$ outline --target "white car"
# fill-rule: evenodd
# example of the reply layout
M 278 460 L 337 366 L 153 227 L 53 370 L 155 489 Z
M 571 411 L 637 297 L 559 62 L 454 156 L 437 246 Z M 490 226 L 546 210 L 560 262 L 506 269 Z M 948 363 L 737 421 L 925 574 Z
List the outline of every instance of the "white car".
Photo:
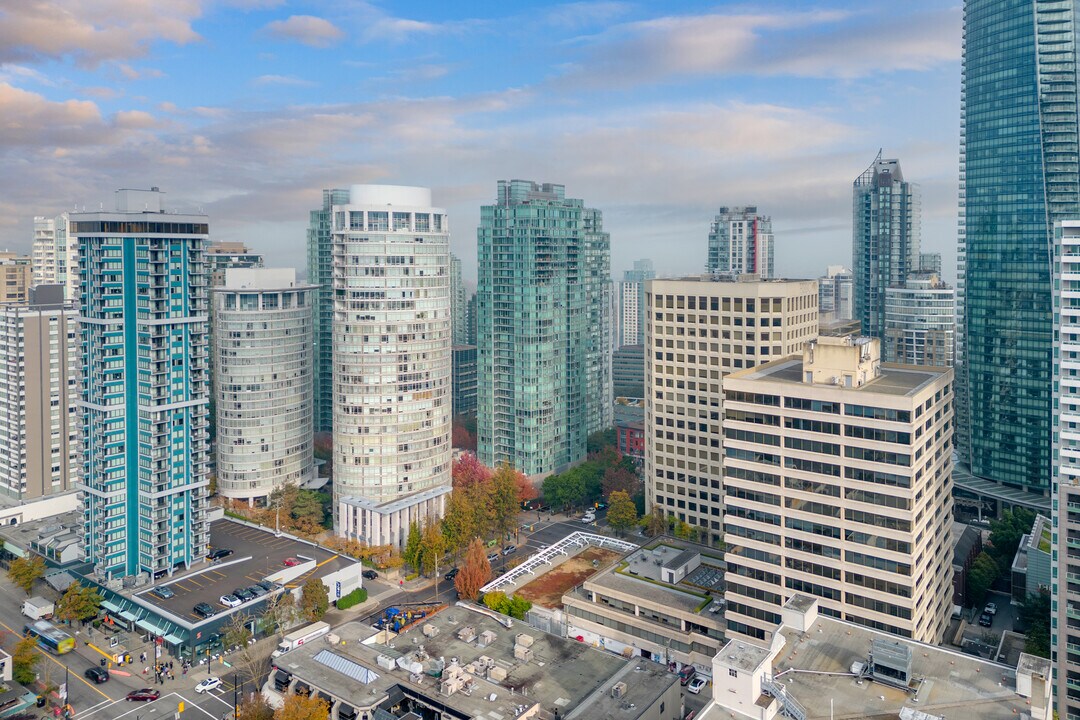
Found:
M 195 690 L 196 693 L 205 693 L 219 688 L 222 684 L 221 678 L 213 677 L 208 677 L 196 685 Z
M 997 608 L 996 603 L 990 602 L 986 604 L 983 612 L 989 615 L 994 616 L 997 612 Z
M 220 597 L 219 600 L 220 604 L 230 608 L 238 607 L 242 604 L 241 600 L 235 596 L 230 594 L 227 594 Z
M 693 694 L 698 694 L 706 686 L 708 681 L 704 678 L 699 676 L 692 679 L 687 686 L 688 691 Z
M 583 516 L 581 520 L 582 524 L 589 524 L 595 521 L 595 515 L 590 513 Z

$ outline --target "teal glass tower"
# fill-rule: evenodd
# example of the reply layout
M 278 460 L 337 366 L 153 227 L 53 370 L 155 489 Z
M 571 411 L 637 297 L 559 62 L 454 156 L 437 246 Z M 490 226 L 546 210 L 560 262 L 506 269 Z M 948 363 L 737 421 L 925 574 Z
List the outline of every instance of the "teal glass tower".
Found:
M 1051 251 L 1054 221 L 1076 217 L 1080 207 L 1080 176 L 1078 170 L 1075 3 L 1034 0 L 967 0 L 965 7 L 965 42 L 963 66 L 963 132 L 961 148 L 961 234 L 958 250 L 958 292 L 961 308 L 958 343 L 960 406 L 957 442 L 974 482 L 993 496 L 995 487 L 1008 486 L 1047 496 L 1051 489 L 1051 356 L 1053 344 L 1051 297 Z
M 348 189 L 324 189 L 322 207 L 310 212 L 307 233 L 308 283 L 318 286 L 315 304 L 314 347 L 314 432 L 333 432 L 333 334 L 334 300 L 333 295 L 332 206 L 348 204 L 350 196 Z
M 209 480 L 208 276 L 205 255 L 208 232 L 207 216 L 163 213 L 161 193 L 156 190 L 118 190 L 116 212 L 71 213 L 70 235 L 77 247 L 80 361 L 78 410 L 82 427 L 82 453 L 79 488 L 83 496 L 83 534 L 85 558 L 100 579 L 115 579 L 143 574 L 155 577 L 189 566 L 205 557 L 209 538 L 207 503 Z
M 499 181 L 497 203 L 482 207 L 478 238 L 477 341 L 478 349 L 477 437 L 479 458 L 488 465 L 506 461 L 528 475 L 556 472 L 585 457 L 587 435 L 612 424 L 610 236 L 603 231 L 601 212 L 584 206 L 583 200 L 566 198 L 563 185 L 513 180 Z

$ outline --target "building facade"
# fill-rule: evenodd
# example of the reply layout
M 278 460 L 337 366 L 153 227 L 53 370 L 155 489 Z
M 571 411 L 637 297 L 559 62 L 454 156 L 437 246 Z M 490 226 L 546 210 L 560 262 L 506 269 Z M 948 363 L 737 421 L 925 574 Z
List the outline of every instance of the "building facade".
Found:
M 467 304 L 466 291 L 462 275 L 461 260 L 451 253 L 450 258 L 450 269 L 453 345 L 467 345 L 468 326 L 467 321 Z
M 314 479 L 313 432 L 314 411 L 313 368 L 314 304 L 318 287 L 297 283 L 294 269 L 227 268 L 221 286 L 213 290 L 213 337 L 217 488 L 220 496 L 262 506 L 267 505 L 272 491 L 285 485 L 306 486 Z
M 863 335 L 883 340 L 885 328 L 885 297 L 887 288 L 904 283 L 908 275 L 918 270 L 920 259 L 921 215 L 919 186 L 904 180 L 899 161 L 895 159 L 883 159 L 880 151 L 873 162 L 855 181 L 853 187 L 853 246 L 854 318 L 860 321 Z
M 951 369 L 882 365 L 877 339 L 821 337 L 808 343 L 802 353 L 725 377 L 724 468 L 727 621 L 729 633 L 764 640 L 781 620 L 781 607 L 797 592 L 818 597 L 823 614 L 923 642 L 940 643 L 952 610 L 951 488 L 953 375 Z
M 614 394 L 616 398 L 620 397 L 642 399 L 645 393 L 645 349 L 643 344 L 619 347 L 613 354 L 612 367 Z
M 75 362 L 77 354 L 75 312 L 72 303 L 64 301 L 64 285 L 44 285 L 36 288 L 31 303 L 0 306 L 0 445 L 5 449 L 0 455 L 0 495 L 16 501 L 32 500 L 74 489 L 77 447 Z
M 453 345 L 453 415 L 474 415 L 477 407 L 477 347 L 472 345 Z
M 726 275 L 755 274 L 766 280 L 774 277 L 774 240 L 770 217 L 760 214 L 755 206 L 739 207 L 721 207 L 710 227 L 708 242 L 708 256 L 706 274 L 711 275 Z
M 315 399 L 315 432 L 331 432 L 333 428 L 334 406 L 333 377 L 333 333 L 334 311 L 332 237 L 332 207 L 349 203 L 349 189 L 323 189 L 321 208 L 310 211 L 307 232 L 308 282 L 319 287 L 315 313 L 314 377 Z
M 478 238 L 479 283 L 477 297 L 478 395 L 478 456 L 486 465 L 508 462 L 529 476 L 556 472 L 585 457 L 587 434 L 612 426 L 610 238 L 602 228 L 601 212 L 584 206 L 583 200 L 566 198 L 563 185 L 513 180 L 499 182 L 497 204 L 482 206 Z
M 645 281 L 655 278 L 655 271 L 651 260 L 643 259 L 633 262 L 633 269 L 624 271 L 622 280 L 619 286 L 619 312 L 618 347 L 644 344 L 644 303 Z
M 32 251 L 32 285 L 51 285 L 58 284 L 65 286 L 65 299 L 74 302 L 78 279 L 74 246 L 69 242 L 68 231 L 69 216 L 66 212 L 54 217 L 38 216 L 34 218 L 34 233 Z
M 403 547 L 410 523 L 441 517 L 451 485 L 452 331 L 448 218 L 445 210 L 432 206 L 429 188 L 378 185 L 354 185 L 347 203 L 332 207 L 332 237 L 334 313 L 333 351 L 334 383 L 334 498 L 336 531 L 372 544 Z
M 803 344 L 817 335 L 818 323 L 818 289 L 815 280 L 761 281 L 747 275 L 736 281 L 717 281 L 707 277 L 650 281 L 646 293 L 647 310 L 645 368 L 645 436 L 646 512 L 658 511 L 691 525 L 701 540 L 715 545 L 723 539 L 722 459 L 724 398 L 721 383 L 725 375 L 801 351 Z
M 911 274 L 902 286 L 887 288 L 885 300 L 886 310 L 883 356 L 885 361 L 903 364 L 952 367 L 954 362 L 956 314 L 955 291 L 935 274 Z
M 843 266 L 837 265 L 827 267 L 826 275 L 818 278 L 819 290 L 819 315 L 822 323 L 832 323 L 851 321 L 854 315 L 854 279 L 851 271 Z
M 230 268 L 262 268 L 265 260 L 261 254 L 253 252 L 243 242 L 216 241 L 209 244 L 206 253 L 208 271 L 210 275 L 211 287 L 218 287 L 224 285 L 226 270 Z
M 166 213 L 162 207 L 163 194 L 154 190 L 117 190 L 115 212 L 71 213 L 71 237 L 77 248 L 79 280 L 79 402 L 81 442 L 84 553 L 99 578 L 120 578 L 145 573 L 155 576 L 204 559 L 208 545 L 207 499 L 209 472 L 208 408 L 211 385 L 207 376 L 209 296 L 205 249 L 209 234 L 207 216 Z
M 27 304 L 30 299 L 30 289 L 33 285 L 32 264 L 32 257 L 10 252 L 0 252 L 0 304 Z

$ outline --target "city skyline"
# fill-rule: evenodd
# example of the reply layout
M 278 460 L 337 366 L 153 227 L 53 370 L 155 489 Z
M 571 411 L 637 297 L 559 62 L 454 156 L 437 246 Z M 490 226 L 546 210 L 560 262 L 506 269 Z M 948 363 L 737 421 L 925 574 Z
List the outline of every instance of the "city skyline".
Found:
M 607 2 L 545 5 L 467 15 L 468 7 L 359 5 L 351 14 L 310 4 L 192 2 L 152 17 L 114 18 L 92 7 L 74 9 L 45 38 L 32 11 L 8 10 L 6 48 L 0 55 L 0 106 L 18 113 L 5 154 L 26 168 L 5 182 L 0 245 L 28 252 L 34 214 L 51 215 L 108 200 L 102 188 L 159 185 L 175 200 L 215 217 L 216 239 L 246 241 L 276 266 L 304 267 L 303 239 L 307 211 L 319 205 L 321 190 L 356 181 L 433 186 L 462 231 L 476 226 L 491 183 L 499 178 L 557 177 L 571 192 L 605 207 L 616 273 L 660 243 L 674 248 L 656 267 L 660 275 L 697 273 L 715 206 L 754 204 L 770 209 L 777 239 L 777 275 L 801 276 L 812 258 L 844 263 L 850 222 L 844 186 L 879 146 L 904 159 L 907 175 L 924 186 L 925 246 L 945 253 L 945 279 L 953 281 L 956 212 L 960 11 L 928 2 L 873 8 L 836 0 L 809 12 L 791 13 L 780 2 L 760 4 L 751 16 L 741 4 L 684 3 L 676 15 L 665 7 Z M 475 247 L 460 232 L 450 248 L 462 257 L 466 279 L 475 278 Z M 502 39 L 510 33 L 519 49 L 509 58 Z M 126 31 L 128 43 L 100 43 Z M 727 50 L 699 54 L 706 45 Z M 874 53 L 862 51 L 873 36 Z

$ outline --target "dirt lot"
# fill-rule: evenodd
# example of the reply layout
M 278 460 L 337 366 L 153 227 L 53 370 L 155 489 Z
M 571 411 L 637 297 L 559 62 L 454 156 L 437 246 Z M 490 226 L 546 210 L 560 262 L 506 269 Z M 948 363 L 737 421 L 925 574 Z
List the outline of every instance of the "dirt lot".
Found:
M 607 566 L 620 556 L 618 552 L 594 547 L 588 547 L 577 555 L 566 560 L 543 575 L 514 591 L 535 604 L 549 608 L 562 608 L 561 598 L 563 594 L 599 570 Z M 593 564 L 594 559 L 598 564 L 596 568 Z

